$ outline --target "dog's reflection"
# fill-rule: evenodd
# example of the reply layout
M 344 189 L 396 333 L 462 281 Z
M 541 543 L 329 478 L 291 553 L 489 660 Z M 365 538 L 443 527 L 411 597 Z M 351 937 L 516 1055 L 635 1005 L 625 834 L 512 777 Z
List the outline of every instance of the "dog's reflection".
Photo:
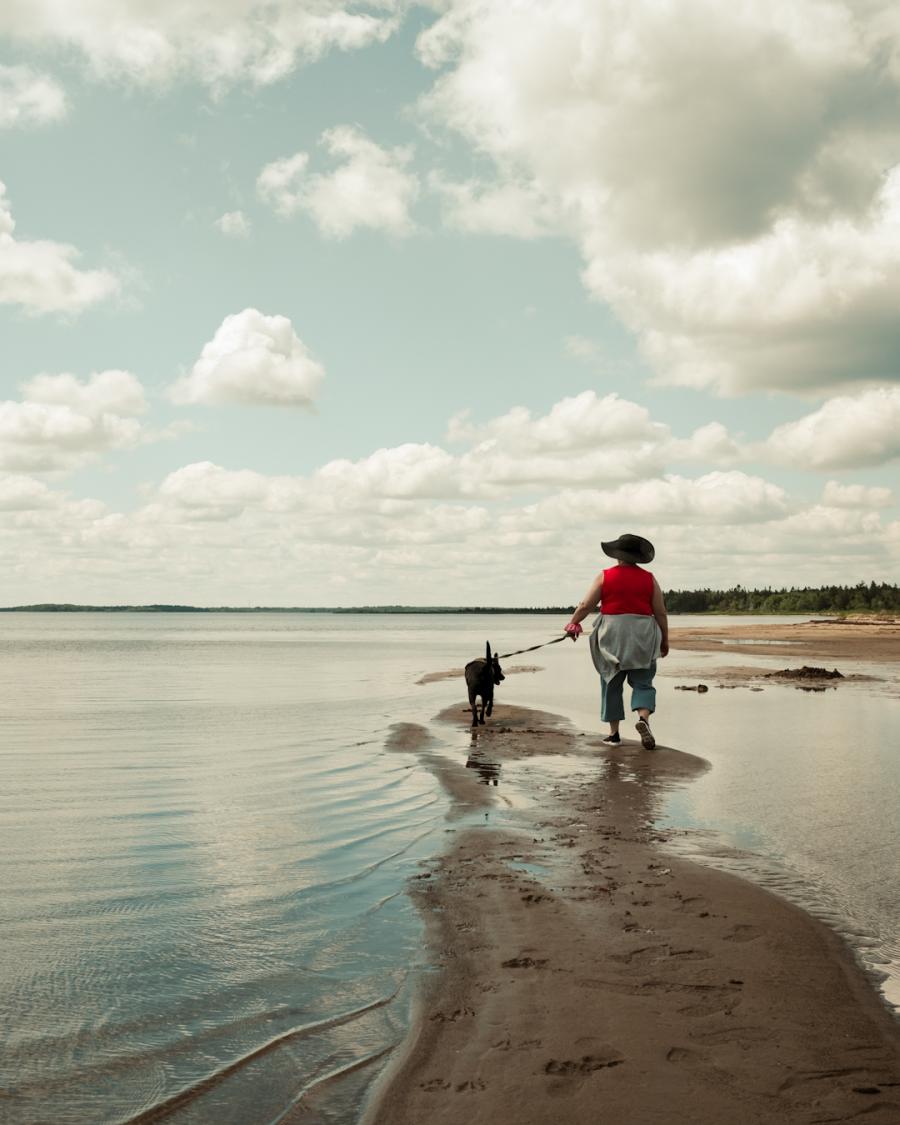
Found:
M 480 784 L 498 786 L 501 769 L 500 764 L 486 759 L 477 744 L 478 738 L 478 732 L 473 730 L 471 736 L 471 745 L 466 764 L 466 769 L 473 769 L 477 771 Z

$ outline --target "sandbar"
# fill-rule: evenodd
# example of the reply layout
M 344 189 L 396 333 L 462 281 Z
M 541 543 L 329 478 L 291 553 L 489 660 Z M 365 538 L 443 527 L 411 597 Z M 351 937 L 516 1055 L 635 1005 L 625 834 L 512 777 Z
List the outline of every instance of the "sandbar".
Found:
M 502 828 L 462 825 L 451 835 L 452 845 L 411 880 L 411 892 L 425 920 L 434 972 L 424 975 L 410 1032 L 375 1091 L 363 1119 L 366 1125 L 540 1125 L 609 1122 L 618 1125 L 779 1125 L 790 1122 L 900 1122 L 900 1025 L 839 937 L 804 911 L 746 881 L 666 852 L 667 835 L 653 821 L 660 795 L 709 768 L 703 760 L 664 746 L 649 754 L 631 740 L 611 749 L 552 715 L 499 704 L 472 750 L 482 763 L 511 766 L 535 755 L 571 756 L 572 768 L 553 771 L 554 784 L 533 805 L 508 816 Z M 444 760 L 442 781 L 461 809 L 471 797 L 484 808 L 497 792 L 478 771 Z M 408 725 L 397 733 L 394 750 L 436 758 L 427 729 Z M 440 715 L 440 722 L 465 725 L 464 700 Z

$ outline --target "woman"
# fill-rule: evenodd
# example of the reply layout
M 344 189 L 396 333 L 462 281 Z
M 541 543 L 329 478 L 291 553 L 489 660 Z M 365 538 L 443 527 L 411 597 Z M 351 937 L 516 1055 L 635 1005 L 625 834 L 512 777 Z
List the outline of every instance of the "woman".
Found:
M 649 717 L 655 710 L 656 692 L 653 686 L 657 658 L 668 654 L 668 624 L 664 598 L 656 578 L 639 564 L 653 561 L 655 549 L 647 539 L 631 534 L 622 534 L 617 540 L 600 543 L 604 553 L 617 560 L 617 564 L 599 574 L 565 628 L 565 633 L 576 639 L 582 632 L 580 622 L 599 607 L 601 615 L 590 637 L 591 655 L 601 678 L 601 719 L 610 723 L 610 734 L 602 741 L 609 745 L 620 745 L 619 724 L 624 717 L 623 690 L 626 677 L 632 689 L 631 710 L 638 713 L 636 728 L 645 749 L 654 750 L 656 743 L 649 725 Z

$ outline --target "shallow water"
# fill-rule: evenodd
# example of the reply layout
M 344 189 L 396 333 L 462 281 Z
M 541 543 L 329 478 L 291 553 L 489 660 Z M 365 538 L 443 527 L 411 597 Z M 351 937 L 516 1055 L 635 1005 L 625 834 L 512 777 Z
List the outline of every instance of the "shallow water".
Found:
M 441 847 L 445 805 L 431 776 L 383 750 L 385 731 L 400 713 L 407 718 L 416 701 L 406 629 L 366 619 L 360 627 L 320 616 L 186 617 L 151 615 L 5 615 L 0 655 L 0 825 L 0 877 L 5 892 L 0 910 L 0 1018 L 3 1024 L 0 1118 L 11 1121 L 98 1122 L 127 1121 L 183 1092 L 177 1121 L 274 1122 L 311 1083 L 394 1043 L 402 1031 L 406 1003 L 380 1004 L 403 988 L 409 967 L 421 959 L 420 924 L 401 888 L 421 857 Z
M 809 661 L 782 655 L 674 652 L 659 664 L 657 713 L 652 726 L 659 742 L 706 758 L 714 767 L 689 785 L 674 788 L 665 801 L 659 823 L 681 831 L 678 850 L 750 878 L 791 899 L 841 932 L 876 978 L 887 1001 L 900 1006 L 900 720 L 900 668 L 868 661 L 837 660 L 842 673 L 876 677 L 870 681 L 849 681 L 813 693 L 784 683 L 716 688 L 714 669 L 736 665 L 770 671 Z M 584 730 L 607 730 L 599 720 L 599 684 L 588 659 L 573 661 L 568 651 L 557 665 L 547 655 L 545 671 L 530 684 L 511 676 L 503 698 L 566 713 Z M 777 623 L 778 618 L 678 618 L 676 625 Z M 674 689 L 700 681 L 711 686 L 706 694 Z M 622 736 L 637 738 L 625 723 Z
M 849 682 L 813 694 L 785 684 L 766 684 L 763 692 L 715 689 L 698 698 L 694 693 L 672 693 L 671 714 L 680 729 L 690 733 L 688 748 L 710 761 L 714 769 L 669 799 L 665 822 L 701 830 L 685 837 L 684 846 L 696 855 L 755 879 L 824 919 L 845 936 L 876 975 L 883 974 L 881 989 L 891 1004 L 900 1005 L 900 756 L 900 700 L 895 669 L 867 662 L 837 661 L 842 672 L 886 677 L 874 682 Z M 770 669 L 784 666 L 783 658 L 741 657 L 741 663 Z M 685 658 L 686 672 L 699 680 L 705 662 Z
M 6 614 L 0 643 L 0 1121 L 99 1124 L 164 1119 L 179 1122 L 345 1121 L 404 1029 L 411 985 L 427 967 L 420 922 L 402 889 L 423 858 L 441 849 L 459 821 L 428 771 L 414 758 L 385 748 L 389 728 L 396 722 L 426 723 L 446 705 L 464 698 L 462 678 L 418 684 L 424 674 L 459 667 L 492 643 L 502 653 L 558 636 L 555 617 Z M 710 759 L 715 767 L 666 806 L 669 823 L 705 830 L 691 840 L 720 853 L 718 862 L 743 864 L 759 879 L 787 878 L 809 903 L 863 934 L 873 957 L 895 958 L 899 701 L 879 685 L 847 684 L 822 696 L 767 685 L 765 693 L 675 691 L 676 676 L 661 674 L 657 737 Z M 547 708 L 598 731 L 598 684 L 584 644 L 569 641 L 506 662 L 540 669 L 511 675 L 497 692 L 501 702 Z M 490 787 L 501 807 L 538 800 L 519 780 L 589 768 L 592 760 L 507 763 Z M 660 669 L 694 678 L 712 665 L 703 653 L 671 657 Z M 466 753 L 467 733 L 433 726 L 438 754 Z M 722 858 L 722 841 L 740 847 Z

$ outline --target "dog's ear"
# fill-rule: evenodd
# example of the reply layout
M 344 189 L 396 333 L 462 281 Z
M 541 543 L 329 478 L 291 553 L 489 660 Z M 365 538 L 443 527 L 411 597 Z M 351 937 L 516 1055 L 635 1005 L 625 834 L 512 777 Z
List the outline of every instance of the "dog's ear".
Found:
M 486 643 L 486 658 L 488 662 L 491 662 L 492 658 L 491 648 L 489 640 Z

